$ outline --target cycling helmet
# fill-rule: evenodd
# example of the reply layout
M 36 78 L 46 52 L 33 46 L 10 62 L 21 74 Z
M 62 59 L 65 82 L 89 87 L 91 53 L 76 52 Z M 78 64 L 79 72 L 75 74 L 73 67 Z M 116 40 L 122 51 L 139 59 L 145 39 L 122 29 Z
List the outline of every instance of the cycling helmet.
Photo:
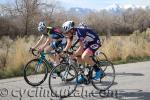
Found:
M 62 25 L 63 31 L 63 32 L 67 32 L 73 28 L 74 28 L 75 24 L 73 21 L 67 21 Z
M 40 32 L 44 32 L 44 31 L 46 28 L 46 24 L 44 22 L 40 22 L 38 26 L 38 31 Z
M 80 23 L 79 26 L 81 28 L 87 28 L 87 25 L 84 23 Z

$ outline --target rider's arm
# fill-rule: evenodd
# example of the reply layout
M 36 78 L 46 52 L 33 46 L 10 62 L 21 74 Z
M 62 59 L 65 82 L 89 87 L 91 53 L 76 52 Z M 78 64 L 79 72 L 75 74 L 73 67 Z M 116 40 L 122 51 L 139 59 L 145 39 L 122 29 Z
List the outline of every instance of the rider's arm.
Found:
M 79 55 L 79 51 L 82 51 L 84 46 L 84 44 L 80 39 L 79 42 L 79 48 L 74 52 L 74 56 L 78 56 Z
M 38 41 L 34 47 L 31 47 L 35 49 L 36 48 L 41 44 L 44 39 L 44 35 L 42 33 L 42 36 L 41 36 L 39 41 Z
M 80 40 L 78 39 L 73 43 L 74 44 L 70 47 L 73 48 L 77 45 Z
M 48 44 L 49 46 L 49 44 L 52 40 L 52 39 L 48 37 L 45 43 L 44 42 L 44 46 L 43 44 L 40 49 L 44 50 L 44 49 Z
M 70 49 L 72 45 L 72 38 L 67 38 L 67 44 L 63 51 L 68 51 L 68 49 Z

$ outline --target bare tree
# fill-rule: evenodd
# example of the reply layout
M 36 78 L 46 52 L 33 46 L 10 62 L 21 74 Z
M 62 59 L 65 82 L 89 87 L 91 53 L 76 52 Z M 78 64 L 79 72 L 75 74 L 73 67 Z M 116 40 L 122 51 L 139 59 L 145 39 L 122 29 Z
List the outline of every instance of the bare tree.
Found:
M 23 23 L 25 27 L 24 30 L 24 35 L 28 35 L 29 32 L 32 32 L 28 30 L 30 29 L 28 28 L 32 28 L 30 26 L 31 22 L 34 18 L 38 12 L 39 0 L 15 0 L 16 9 L 21 17 L 23 17 Z

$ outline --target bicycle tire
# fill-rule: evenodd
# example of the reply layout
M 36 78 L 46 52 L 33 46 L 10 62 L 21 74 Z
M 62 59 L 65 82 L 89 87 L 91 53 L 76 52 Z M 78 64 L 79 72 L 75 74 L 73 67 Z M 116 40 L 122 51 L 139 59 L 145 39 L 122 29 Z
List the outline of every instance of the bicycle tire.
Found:
M 99 54 L 103 55 L 103 59 L 104 57 L 103 61 L 108 61 L 108 59 L 105 53 L 101 52 L 98 54 L 101 55 Z M 101 61 L 102 61 L 101 58 L 97 57 L 97 55 L 94 56 L 96 56 L 95 59 L 96 57 L 96 62 Z M 108 66 L 103 67 L 103 71 L 104 71 L 108 68 L 107 67 Z
M 52 80 L 53 78 L 52 79 L 53 73 L 57 72 L 57 68 L 60 69 L 58 67 L 62 66 L 64 64 L 64 65 L 68 65 L 69 67 L 73 67 L 71 68 L 73 69 L 75 73 L 76 81 L 77 81 L 78 76 L 77 78 L 78 75 L 76 70 L 75 67 L 71 66 L 69 66 L 69 64 L 67 63 L 62 63 L 52 69 L 49 76 L 49 87 L 52 93 L 57 97 L 62 97 L 62 98 L 70 96 L 76 89 L 77 87 L 77 83 L 73 83 L 74 87 L 71 92 L 70 92 L 65 95 L 66 94 L 62 95 L 59 90 L 59 92 L 56 92 L 58 91 L 53 89 L 57 89 L 53 86 L 52 87 L 52 83 L 54 83 L 56 82 Z M 69 84 L 65 83 L 66 86 L 68 86 L 68 85 Z M 61 85 L 59 86 L 65 86 L 63 85 L 65 84 Z M 58 86 L 56 85 L 56 87 L 60 87 Z M 65 66 L 66 68 L 68 67 L 66 66 Z M 68 82 L 67 80 L 66 82 Z M 64 71 L 64 70 L 63 69 L 63 71 Z M 60 72 L 61 74 L 61 71 Z M 60 76 L 60 78 L 61 78 L 61 77 Z M 69 82 L 70 82 L 70 81 L 69 80 Z M 69 87 L 69 88 L 70 88 L 71 87 Z M 67 91 L 68 91 L 68 90 L 67 89 Z M 59 93 L 61 94 L 58 94 Z
M 38 63 L 40 59 L 36 58 L 38 59 L 33 59 L 31 60 L 25 65 L 24 70 L 24 79 L 26 82 L 27 83 L 32 86 L 38 86 L 42 84 L 46 79 L 48 74 L 48 68 L 46 63 L 42 60 L 42 64 L 44 64 L 45 69 L 44 76 L 39 82 L 35 82 L 35 83 L 28 79 L 27 70 L 30 66 L 29 65 L 34 62 L 37 62 Z M 35 73 L 35 75 L 36 75 L 36 74 Z

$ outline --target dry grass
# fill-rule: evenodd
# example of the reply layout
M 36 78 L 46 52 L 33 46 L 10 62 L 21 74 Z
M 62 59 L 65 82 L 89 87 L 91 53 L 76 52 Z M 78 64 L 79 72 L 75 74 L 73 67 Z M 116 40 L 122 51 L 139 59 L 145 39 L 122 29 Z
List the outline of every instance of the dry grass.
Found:
M 23 73 L 23 67 L 27 62 L 29 60 L 33 57 L 32 56 L 28 51 L 31 46 L 32 45 L 37 41 L 37 37 L 29 36 L 31 37 L 25 38 L 18 38 L 15 40 L 14 41 L 9 38 L 10 37 L 5 37 L 1 38 L 0 43 L 0 78 L 22 75 Z M 104 41 L 103 46 L 99 49 L 106 54 L 108 58 L 112 60 L 116 60 L 120 59 L 127 60 L 129 56 L 130 57 L 141 57 L 150 56 L 150 29 L 149 29 L 145 32 L 141 33 L 137 31 L 133 34 L 129 36 L 114 36 Z M 6 59 L 6 63 L 5 61 Z
M 101 49 L 101 51 L 102 51 L 107 55 L 109 59 L 113 60 L 124 59 L 122 60 L 127 60 L 128 57 L 141 57 L 150 56 L 150 29 L 147 29 L 147 31 L 142 33 L 138 32 L 139 31 L 133 32 L 135 33 L 129 36 L 125 36 L 119 37 L 120 36 L 115 37 L 111 37 L 110 39 L 105 41 Z
M 15 40 L 14 41 L 10 39 L 7 37 L 3 37 L 1 40 L 0 44 L 2 44 L 2 46 L 0 50 L 0 78 L 10 77 L 13 76 L 22 75 L 23 71 L 23 68 L 27 61 L 32 58 L 32 56 L 29 52 L 29 49 L 35 40 L 36 39 L 32 36 L 31 35 L 28 39 L 24 38 L 18 38 Z M 6 59 L 6 66 L 4 66 L 3 61 L 4 60 Z M 7 52 L 8 49 L 8 54 Z M 6 55 L 8 56 L 5 56 Z

